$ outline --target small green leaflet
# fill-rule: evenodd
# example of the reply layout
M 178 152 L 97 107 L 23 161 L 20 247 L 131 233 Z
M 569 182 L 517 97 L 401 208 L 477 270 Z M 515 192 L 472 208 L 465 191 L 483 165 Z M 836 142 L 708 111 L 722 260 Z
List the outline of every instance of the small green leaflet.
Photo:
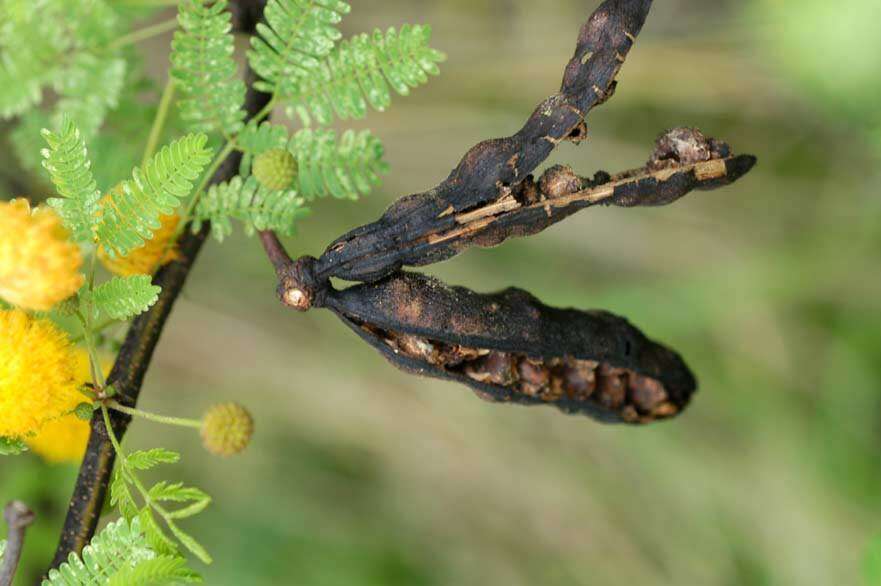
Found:
M 178 453 L 160 448 L 129 453 L 115 471 L 110 485 L 111 505 L 116 506 L 125 519 L 138 520 L 150 545 L 156 552 L 166 555 L 177 555 L 178 546 L 165 532 L 157 519 L 156 514 L 180 544 L 206 564 L 212 563 L 212 559 L 204 547 L 176 524 L 176 520 L 191 517 L 203 511 L 211 503 L 211 497 L 201 490 L 178 483 L 158 482 L 145 492 L 135 475 L 136 471 L 149 470 L 161 464 L 175 464 L 181 459 Z M 142 508 L 136 503 L 133 492 L 135 488 L 145 504 Z M 178 509 L 171 509 L 168 505 L 178 505 Z
M 9 438 L 0 436 L 0 456 L 18 455 L 28 450 L 26 446 L 20 439 Z
M 42 150 L 43 166 L 48 172 L 60 198 L 50 198 L 47 203 L 55 209 L 75 240 L 92 241 L 94 229 L 100 207 L 99 203 L 101 195 L 91 171 L 91 165 L 84 140 L 75 124 L 66 116 L 62 119 L 60 133 L 54 133 L 47 129 L 42 130 L 43 137 L 50 147 Z
M 111 584 L 116 585 L 141 585 L 170 584 L 201 581 L 198 575 L 186 567 L 185 559 L 175 555 L 159 554 L 150 546 L 142 528 L 140 519 L 136 518 L 129 523 L 126 519 L 121 519 L 106 526 L 83 550 L 81 558 L 72 553 L 66 562 L 57 568 L 50 571 L 42 586 L 90 586 Z
M 190 193 L 196 180 L 213 157 L 212 150 L 206 146 L 207 136 L 203 134 L 190 134 L 165 146 L 142 168 L 135 168 L 132 172 L 132 178 L 122 182 L 119 188 L 113 190 L 112 199 L 101 206 L 101 220 L 97 230 L 99 242 L 105 246 L 108 254 L 124 256 L 153 238 L 153 232 L 160 227 L 160 216 L 171 214 Z
M 179 462 L 181 454 L 161 448 L 154 448 L 149 450 L 133 452 L 127 456 L 127 464 L 136 470 L 148 470 L 160 464 L 173 464 Z
M 96 311 L 112 319 L 119 320 L 126 320 L 145 311 L 155 304 L 161 291 L 160 287 L 152 285 L 151 277 L 146 275 L 139 275 L 126 277 L 114 277 L 109 281 L 96 287 L 91 296 Z

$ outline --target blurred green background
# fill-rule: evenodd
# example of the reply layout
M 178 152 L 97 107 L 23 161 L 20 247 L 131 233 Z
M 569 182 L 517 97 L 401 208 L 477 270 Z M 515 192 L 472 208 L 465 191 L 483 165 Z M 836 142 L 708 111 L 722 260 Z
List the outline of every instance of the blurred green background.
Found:
M 589 117 L 590 141 L 560 148 L 548 163 L 567 162 L 582 174 L 640 166 L 663 129 L 690 124 L 760 157 L 757 169 L 731 189 L 692 195 L 671 207 L 656 209 L 594 208 L 542 234 L 469 253 L 427 271 L 483 292 L 518 285 L 552 305 L 603 308 L 625 315 L 650 335 L 679 349 L 700 378 L 700 392 L 682 418 L 645 428 L 609 427 L 548 409 L 493 406 L 478 400 L 462 387 L 400 374 L 326 312 L 292 314 L 274 300 L 274 276 L 256 241 L 241 236 L 208 245 L 165 332 L 141 398 L 144 409 L 195 416 L 217 401 L 238 400 L 254 410 L 259 430 L 245 456 L 223 461 L 205 456 L 194 434 L 137 422 L 128 439 L 132 447 L 162 445 L 183 451 L 184 460 L 171 475 L 209 490 L 216 502 L 188 526 L 217 558 L 204 572 L 208 584 L 387 585 L 800 585 L 858 584 L 867 579 L 868 545 L 881 530 L 881 134 L 881 37 L 872 16 L 876 1 L 670 0 L 658 3 L 620 76 L 617 96 Z M 597 0 L 387 0 L 355 3 L 344 29 L 349 33 L 413 21 L 433 24 L 434 45 L 449 54 L 439 79 L 364 122 L 384 140 L 392 170 L 379 191 L 357 204 L 323 200 L 289 245 L 295 254 L 317 254 L 336 236 L 379 215 L 395 198 L 437 185 L 474 142 L 515 132 L 538 102 L 556 89 L 580 24 L 598 4 Z M 26 551 L 29 570 L 37 576 L 51 555 L 76 469 L 48 466 L 30 456 L 2 461 L 0 499 L 24 498 L 40 511 Z M 162 77 L 168 38 L 141 46 L 146 63 Z M 4 190 L 36 190 L 40 180 L 6 172 Z

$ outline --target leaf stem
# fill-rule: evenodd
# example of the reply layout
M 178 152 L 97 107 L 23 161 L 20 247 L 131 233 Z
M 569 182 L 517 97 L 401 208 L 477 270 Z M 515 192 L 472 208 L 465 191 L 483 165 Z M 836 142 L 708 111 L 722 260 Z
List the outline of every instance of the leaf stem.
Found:
M 195 189 L 192 196 L 183 213 L 177 227 L 174 238 L 170 239 L 170 243 L 176 241 L 178 236 L 181 234 L 192 218 L 193 213 L 200 197 L 202 193 L 209 183 L 217 170 L 223 162 L 236 148 L 236 142 L 234 138 L 229 140 L 203 175 L 202 179 Z
M 114 400 L 110 400 L 105 403 L 107 407 L 128 415 L 135 417 L 141 417 L 148 420 L 164 424 L 193 428 L 202 428 L 202 422 L 198 420 L 160 415 L 139 409 L 125 406 Z
M 148 139 L 142 159 L 141 168 L 145 167 L 149 160 L 155 152 L 170 110 L 170 106 L 173 100 L 175 89 L 174 79 L 169 76 L 162 93 L 158 109 L 152 125 Z
M 93 334 L 97 334 L 114 325 L 124 323 L 119 320 L 113 319 L 108 319 L 92 327 Z M 75 344 L 80 342 L 84 340 L 84 334 L 71 338 L 71 343 Z
M 88 295 L 85 309 L 82 305 L 76 313 L 82 324 L 83 330 L 83 335 L 86 345 L 89 357 L 90 368 L 93 384 L 98 388 L 103 388 L 106 383 L 97 357 L 97 353 L 92 322 L 93 315 L 92 298 L 92 293 L 94 289 L 95 277 L 97 261 L 97 249 L 93 249 L 90 256 L 89 272 L 88 277 Z
M 110 50 L 115 50 L 129 45 L 134 44 L 165 33 L 175 29 L 178 25 L 177 17 L 165 20 L 131 32 L 116 39 L 106 47 Z

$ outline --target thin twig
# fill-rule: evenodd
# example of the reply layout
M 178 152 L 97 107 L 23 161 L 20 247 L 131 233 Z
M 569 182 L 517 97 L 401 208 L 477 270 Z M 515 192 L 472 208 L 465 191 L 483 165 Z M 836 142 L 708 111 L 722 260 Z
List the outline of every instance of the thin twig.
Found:
M 265 250 L 277 273 L 292 263 L 292 260 L 285 248 L 278 238 L 276 233 L 272 231 L 260 231 L 259 236 Z
M 8 526 L 7 542 L 3 558 L 3 562 L 0 566 L 0 586 L 10 586 L 17 570 L 27 528 L 35 521 L 35 514 L 22 501 L 12 501 L 4 508 L 4 518 Z

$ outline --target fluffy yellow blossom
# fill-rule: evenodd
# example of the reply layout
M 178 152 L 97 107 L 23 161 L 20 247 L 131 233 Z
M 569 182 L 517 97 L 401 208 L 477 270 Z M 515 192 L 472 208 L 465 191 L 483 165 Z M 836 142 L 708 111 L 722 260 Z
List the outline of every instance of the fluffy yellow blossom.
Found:
M 120 276 L 151 275 L 162 266 L 174 260 L 177 256 L 176 248 L 169 243 L 175 236 L 180 219 L 177 214 L 160 216 L 161 226 L 155 231 L 152 239 L 148 241 L 141 247 L 131 251 L 124 257 L 117 256 L 112 257 L 103 246 L 99 248 L 98 253 L 99 258 L 104 266 L 113 273 Z M 120 184 L 101 200 L 106 205 L 112 201 L 112 194 L 121 188 Z
M 10 202 L 0 202 L 0 297 L 12 304 L 24 309 L 43 311 L 48 310 L 55 304 L 73 295 L 83 285 L 84 277 L 79 271 L 83 261 L 80 249 L 68 240 L 69 236 L 55 212 L 49 208 L 38 208 L 32 212 L 27 200 L 18 199 Z
M 50 463 L 76 462 L 81 461 L 85 452 L 90 432 L 89 422 L 83 420 L 71 413 L 47 423 L 36 435 L 25 440 L 31 450 Z M 91 380 L 88 353 L 82 349 L 76 351 L 75 377 L 78 384 L 83 384 Z M 71 411 L 80 403 L 85 401 L 85 397 L 79 394 L 69 402 L 67 411 Z M 105 376 L 110 365 L 105 365 Z
M 22 311 L 17 309 L 0 311 L 0 437 L 23 438 L 38 431 L 48 422 L 61 416 L 81 400 L 76 375 L 76 354 L 65 333 L 48 320 L 34 318 Z

